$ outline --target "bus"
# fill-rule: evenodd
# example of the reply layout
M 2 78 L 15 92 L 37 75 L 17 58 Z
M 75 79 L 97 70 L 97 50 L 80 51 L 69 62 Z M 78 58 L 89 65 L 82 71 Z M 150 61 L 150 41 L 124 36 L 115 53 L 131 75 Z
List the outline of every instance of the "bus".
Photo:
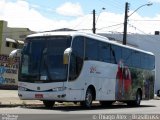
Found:
M 80 102 L 80 104 L 88 108 L 92 106 L 92 101 L 99 101 L 102 106 L 111 105 L 113 102 L 118 101 L 124 102 L 132 106 L 140 106 L 141 100 L 148 100 L 154 97 L 155 66 L 155 58 L 153 53 L 138 49 L 130 46 L 122 45 L 116 42 L 110 40 L 105 37 L 93 34 L 88 33 L 84 33 L 76 31 L 64 31 L 58 32 L 48 32 L 38 33 L 30 35 L 26 38 L 24 46 L 22 50 L 15 50 L 11 52 L 10 57 L 16 56 L 18 52 L 20 55 L 20 64 L 18 80 L 18 96 L 23 100 L 42 100 L 45 107 L 50 108 L 54 106 L 55 102 Z

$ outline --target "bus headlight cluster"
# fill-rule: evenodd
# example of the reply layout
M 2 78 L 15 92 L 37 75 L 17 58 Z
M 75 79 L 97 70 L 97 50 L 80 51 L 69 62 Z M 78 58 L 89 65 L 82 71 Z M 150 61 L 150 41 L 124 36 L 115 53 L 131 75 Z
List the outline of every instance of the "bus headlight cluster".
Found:
M 19 86 L 18 89 L 18 90 L 22 91 L 26 91 L 27 89 L 24 87 Z
M 65 87 L 58 87 L 51 89 L 55 92 L 58 91 L 63 91 L 67 88 Z

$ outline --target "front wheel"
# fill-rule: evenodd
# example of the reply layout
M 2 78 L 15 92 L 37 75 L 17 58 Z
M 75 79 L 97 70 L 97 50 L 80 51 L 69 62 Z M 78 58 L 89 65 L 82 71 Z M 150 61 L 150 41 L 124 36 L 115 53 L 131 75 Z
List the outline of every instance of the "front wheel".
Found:
M 86 107 L 89 108 L 92 106 L 93 96 L 92 90 L 88 88 L 86 92 L 85 101 L 81 102 L 81 105 Z
M 55 102 L 56 101 L 52 101 L 44 100 L 43 103 L 46 108 L 50 108 L 50 109 L 54 106 Z

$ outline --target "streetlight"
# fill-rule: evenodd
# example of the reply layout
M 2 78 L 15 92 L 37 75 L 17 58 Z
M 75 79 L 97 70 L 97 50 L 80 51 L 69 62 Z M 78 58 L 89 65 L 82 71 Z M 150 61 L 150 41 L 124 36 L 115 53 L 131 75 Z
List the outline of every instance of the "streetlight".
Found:
M 124 24 L 124 28 L 123 41 L 123 45 L 126 45 L 127 37 L 127 22 L 128 18 L 136 12 L 136 11 L 145 6 L 149 6 L 154 5 L 152 3 L 148 3 L 140 6 L 129 15 L 128 14 L 129 7 L 128 6 L 128 2 L 126 2 L 125 7 L 125 11 Z
M 150 6 L 154 4 L 152 3 L 148 3 L 143 5 L 142 5 L 139 7 L 133 12 L 128 16 L 128 18 L 138 10 L 144 6 Z
M 100 15 L 100 14 L 102 11 L 103 10 L 105 10 L 105 8 L 103 7 L 100 12 L 99 15 L 96 20 L 95 17 L 95 8 L 93 11 L 93 29 L 92 30 L 95 35 L 96 31 L 96 24 Z
M 99 13 L 98 18 L 97 16 L 96 25 L 97 23 L 97 22 L 102 11 L 106 9 L 106 8 L 103 7 Z

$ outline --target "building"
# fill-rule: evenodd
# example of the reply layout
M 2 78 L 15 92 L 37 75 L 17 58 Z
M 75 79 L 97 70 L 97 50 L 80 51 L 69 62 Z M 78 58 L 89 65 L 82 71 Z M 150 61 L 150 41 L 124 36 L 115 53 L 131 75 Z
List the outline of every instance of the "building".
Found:
M 155 57 L 156 74 L 155 83 L 155 92 L 156 94 L 159 89 L 160 91 L 160 36 L 156 30 L 155 34 L 156 33 L 155 35 L 150 35 L 134 34 L 128 34 L 127 37 L 127 44 L 131 46 L 136 47 L 140 49 L 141 49 L 154 53 Z M 123 38 L 123 34 L 111 34 L 101 33 L 100 35 L 104 36 L 110 39 L 111 40 L 118 41 L 116 42 L 122 43 Z
M 11 28 L 7 26 L 7 22 L 1 20 L 0 23 L 0 88 L 16 88 L 17 86 L 18 76 L 18 72 L 19 58 L 16 58 L 12 64 L 11 63 L 8 56 L 11 51 L 15 49 L 20 48 L 23 46 L 24 40 L 27 35 L 35 33 L 27 28 Z

